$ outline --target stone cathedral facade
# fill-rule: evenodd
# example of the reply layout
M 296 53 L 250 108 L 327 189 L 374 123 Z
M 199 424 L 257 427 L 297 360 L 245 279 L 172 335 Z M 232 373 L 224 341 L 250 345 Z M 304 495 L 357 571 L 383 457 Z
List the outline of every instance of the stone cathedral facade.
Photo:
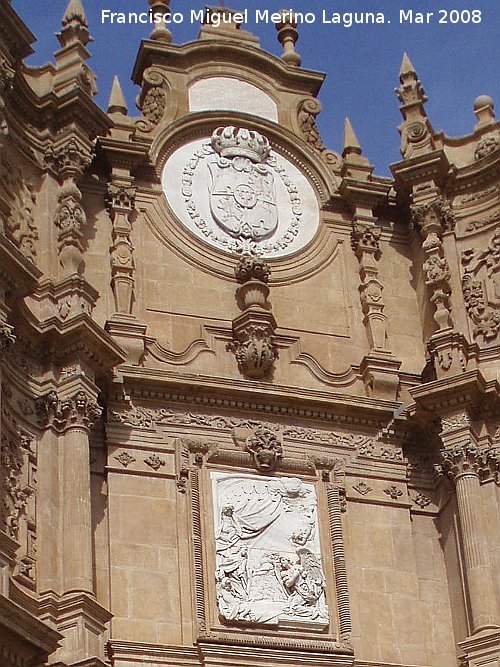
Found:
M 262 51 L 257 37 L 242 29 L 231 9 L 209 7 L 197 41 L 177 46 L 164 22 L 140 46 L 132 77 L 139 89 L 137 115 L 130 114 L 116 78 L 106 113 L 94 103 L 95 76 L 88 63 L 89 28 L 80 0 L 71 0 L 62 21 L 55 61 L 39 68 L 23 64 L 35 39 L 7 0 L 0 5 L 0 343 L 1 393 L 0 523 L 0 663 L 2 667 L 297 667 L 313 664 L 317 667 L 498 667 L 500 640 L 500 130 L 489 96 L 476 98 L 469 136 L 451 138 L 434 130 L 425 110 L 426 94 L 406 54 L 399 75 L 401 161 L 391 166 L 392 178 L 375 176 L 348 120 L 339 153 L 324 146 L 316 125 L 323 74 L 301 68 L 294 17 L 284 13 L 276 32 L 283 49 L 281 58 Z M 149 0 L 153 11 L 170 12 L 169 1 Z

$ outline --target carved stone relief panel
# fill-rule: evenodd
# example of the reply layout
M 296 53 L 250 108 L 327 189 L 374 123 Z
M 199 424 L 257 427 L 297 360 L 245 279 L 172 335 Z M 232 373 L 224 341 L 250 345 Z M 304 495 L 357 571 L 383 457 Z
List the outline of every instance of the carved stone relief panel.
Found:
M 35 508 L 36 492 L 37 446 L 36 439 L 32 435 L 20 430 L 15 435 L 4 429 L 2 435 L 0 450 L 0 468 L 2 473 L 0 478 L 1 518 L 0 527 L 7 535 L 20 544 L 17 558 L 15 574 L 20 581 L 31 588 L 35 581 L 36 551 L 36 513 Z
M 319 223 L 319 208 L 312 186 L 296 166 L 273 151 L 268 139 L 256 131 L 230 126 L 217 128 L 209 139 L 194 140 L 177 149 L 167 160 L 163 173 L 163 187 L 168 202 L 177 218 L 198 238 L 218 249 L 228 252 L 252 252 L 269 258 L 287 256 L 301 248 L 313 238 Z
M 474 325 L 473 333 L 474 337 L 485 343 L 491 343 L 497 340 L 500 329 L 500 315 L 499 311 L 500 299 L 500 231 L 496 231 L 486 248 L 480 249 L 468 248 L 463 251 L 461 261 L 463 270 L 462 285 L 466 308 L 468 314 Z
M 329 624 L 329 612 L 325 596 L 325 578 L 321 562 L 315 486 L 293 477 L 274 478 L 227 472 L 212 472 L 213 512 L 216 541 L 215 574 L 218 610 L 220 618 L 224 623 L 233 623 L 323 630 Z

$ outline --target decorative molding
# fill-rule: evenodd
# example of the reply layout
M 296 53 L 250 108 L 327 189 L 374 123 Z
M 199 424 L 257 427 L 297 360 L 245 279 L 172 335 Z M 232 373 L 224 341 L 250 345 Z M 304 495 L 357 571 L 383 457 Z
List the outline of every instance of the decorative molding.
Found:
M 341 518 L 342 512 L 342 501 L 339 487 L 335 484 L 328 483 L 326 488 L 331 542 L 332 547 L 337 603 L 340 640 L 349 645 L 352 629 L 349 600 L 349 593 L 345 560 L 345 552 Z
M 143 72 L 142 86 L 138 105 L 142 113 L 142 118 L 136 121 L 136 127 L 141 132 L 148 133 L 153 131 L 158 125 L 164 116 L 167 105 L 169 86 L 167 80 L 161 72 L 150 67 Z
M 0 322 L 0 354 L 6 351 L 11 349 L 14 344 L 16 340 L 16 336 L 14 332 L 14 327 L 5 322 Z
M 411 208 L 411 216 L 413 224 L 420 230 L 424 239 L 422 247 L 426 255 L 426 259 L 423 265 L 425 277 L 425 284 L 429 287 L 431 304 L 435 306 L 434 318 L 441 331 L 454 325 L 451 315 L 450 295 L 451 291 L 451 277 L 449 265 L 444 255 L 442 239 L 443 232 L 455 229 L 455 216 L 449 204 L 440 196 L 431 201 L 421 204 L 414 204 Z
M 33 435 L 19 428 L 15 420 L 7 420 L 8 414 L 4 411 L 2 418 L 2 434 L 0 450 L 0 502 L 2 507 L 1 518 L 1 530 L 18 543 L 14 575 L 18 581 L 29 588 L 34 588 L 36 580 L 36 552 L 37 530 L 36 504 L 37 482 L 36 474 L 38 453 L 37 442 Z
M 455 431 L 459 431 L 463 429 L 469 429 L 471 425 L 471 421 L 469 416 L 467 412 L 464 411 L 449 417 L 441 417 L 441 433 L 444 435 Z
M 5 156 L 0 154 L 0 205 L 6 208 L 3 218 L 3 230 L 7 237 L 29 261 L 35 263 L 37 256 L 37 242 L 39 237 L 35 217 L 36 196 L 33 183 L 27 178 L 23 169 Z

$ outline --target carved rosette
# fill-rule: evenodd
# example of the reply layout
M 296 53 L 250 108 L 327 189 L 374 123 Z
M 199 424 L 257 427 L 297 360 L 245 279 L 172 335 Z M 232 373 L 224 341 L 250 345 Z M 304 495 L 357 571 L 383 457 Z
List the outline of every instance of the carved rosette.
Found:
M 430 291 L 430 301 L 435 307 L 434 319 L 441 330 L 454 326 L 450 311 L 451 277 L 449 266 L 444 254 L 442 240 L 442 232 L 454 229 L 455 217 L 449 206 L 440 196 L 431 202 L 413 205 L 411 211 L 412 222 L 420 230 L 424 240 L 422 246 L 426 256 L 423 268 L 425 276 L 425 283 Z
M 71 428 L 78 428 L 89 429 L 99 418 L 102 412 L 102 408 L 83 391 L 78 391 L 74 395 L 66 397 L 59 397 L 55 391 L 50 391 L 45 395 L 36 400 L 35 406 L 39 424 L 44 428 L 52 427 L 59 432 L 63 432 Z
M 133 254 L 134 250 L 130 237 L 132 227 L 130 221 L 135 205 L 135 190 L 129 182 L 113 182 L 108 185 L 108 205 L 113 223 L 112 237 L 113 243 L 110 250 L 111 255 L 112 286 L 115 302 L 115 312 L 120 313 L 130 314 L 132 310 L 133 297 L 135 282 L 134 278 L 135 266 Z
M 264 427 L 255 430 L 255 432 L 246 439 L 245 448 L 252 456 L 258 470 L 265 473 L 274 472 L 283 455 L 283 449 L 281 440 L 276 432 Z
M 467 313 L 474 325 L 473 334 L 475 338 L 481 338 L 484 343 L 492 343 L 497 340 L 500 329 L 500 314 L 498 310 L 498 298 L 500 278 L 500 231 L 496 231 L 488 246 L 484 249 L 476 250 L 472 248 L 463 251 L 461 260 L 463 271 L 462 286 Z

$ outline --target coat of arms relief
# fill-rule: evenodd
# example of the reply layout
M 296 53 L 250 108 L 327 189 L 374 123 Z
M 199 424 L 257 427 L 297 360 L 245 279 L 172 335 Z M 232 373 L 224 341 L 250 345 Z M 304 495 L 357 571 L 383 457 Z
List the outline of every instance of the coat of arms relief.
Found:
M 274 152 L 268 139 L 256 130 L 233 126 L 218 127 L 208 139 L 192 141 L 176 150 L 167 161 L 163 175 L 163 186 L 168 201 L 177 217 L 200 238 L 211 245 L 231 253 L 249 252 L 270 257 L 284 256 L 299 249 L 313 237 L 319 221 L 319 210 L 315 194 L 309 182 L 294 164 Z
M 269 141 L 257 132 L 244 129 L 237 129 L 230 126 L 225 128 L 219 128 L 213 133 L 211 143 L 216 158 L 208 163 L 212 180 L 210 190 L 210 207 L 214 219 L 221 228 L 235 238 L 259 240 L 270 236 L 276 229 L 278 222 L 278 215 L 275 190 L 274 177 L 266 162 L 270 155 Z
M 270 478 L 228 473 L 212 473 L 214 500 L 214 518 L 216 537 L 216 563 L 215 576 L 219 616 L 223 622 L 323 630 L 329 623 L 329 612 L 325 597 L 325 582 L 320 553 L 315 489 L 312 484 L 307 484 L 296 478 Z

